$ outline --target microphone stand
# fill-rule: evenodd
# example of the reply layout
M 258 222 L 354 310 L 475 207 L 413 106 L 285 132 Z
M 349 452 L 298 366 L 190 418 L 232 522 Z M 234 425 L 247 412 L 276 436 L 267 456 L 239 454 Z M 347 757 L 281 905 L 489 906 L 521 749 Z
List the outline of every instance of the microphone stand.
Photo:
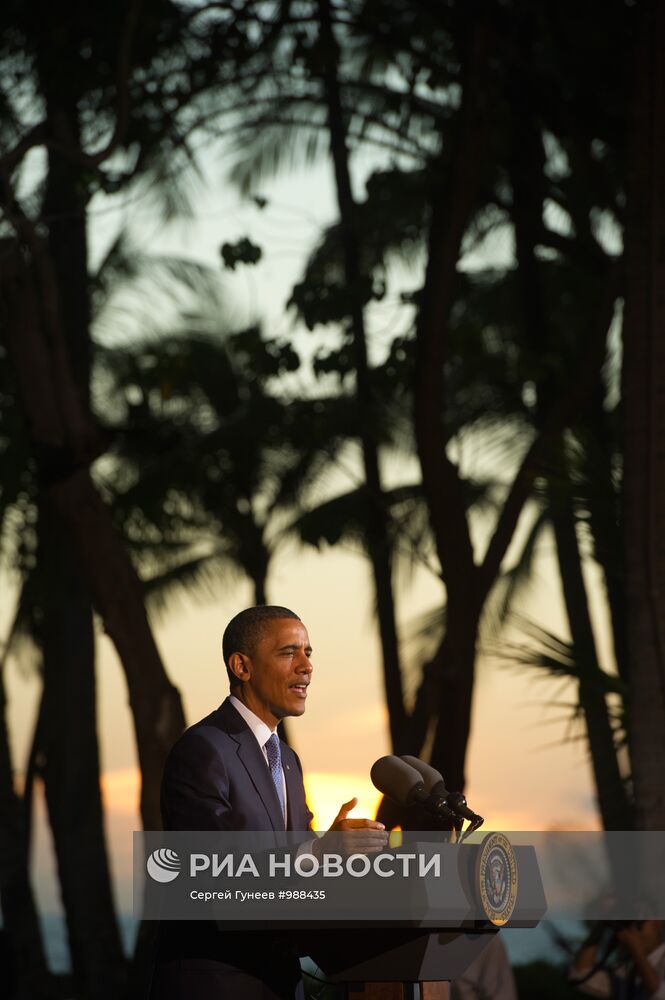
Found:
M 466 830 L 463 834 L 461 838 L 460 843 L 464 841 L 467 837 L 476 831 L 481 826 L 484 821 L 483 817 L 477 815 L 474 820 L 469 822 L 469 825 Z

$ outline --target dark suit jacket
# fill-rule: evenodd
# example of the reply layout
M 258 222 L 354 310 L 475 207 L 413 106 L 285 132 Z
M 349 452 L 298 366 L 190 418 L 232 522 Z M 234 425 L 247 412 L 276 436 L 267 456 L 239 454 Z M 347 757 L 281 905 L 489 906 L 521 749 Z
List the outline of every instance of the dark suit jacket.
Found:
M 285 828 L 277 793 L 265 758 L 254 734 L 227 698 L 219 708 L 187 730 L 174 745 L 167 758 L 162 784 L 161 807 L 164 830 L 182 830 L 279 831 Z M 281 741 L 281 755 L 287 791 L 287 812 L 288 830 L 305 831 L 310 828 L 312 814 L 307 807 L 299 758 L 287 744 Z
M 171 748 L 164 770 L 161 794 L 161 808 L 164 830 L 284 831 L 284 821 L 275 786 L 262 750 L 243 718 L 227 698 L 218 709 L 188 729 Z M 301 971 L 295 953 L 290 953 L 277 932 L 256 930 L 220 931 L 212 921 L 163 921 L 160 927 L 157 954 L 157 971 L 153 985 L 152 1000 L 191 1000 L 193 988 L 198 984 L 207 998 L 226 997 L 294 997 Z M 305 800 L 301 763 L 294 751 L 281 741 L 281 755 L 287 793 L 288 830 L 308 831 L 312 817 Z M 203 986 L 202 969 L 213 967 L 214 984 Z

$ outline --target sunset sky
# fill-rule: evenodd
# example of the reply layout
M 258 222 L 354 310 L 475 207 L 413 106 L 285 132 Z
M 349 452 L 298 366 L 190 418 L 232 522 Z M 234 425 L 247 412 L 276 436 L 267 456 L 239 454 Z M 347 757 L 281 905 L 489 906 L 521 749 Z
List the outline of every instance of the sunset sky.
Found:
M 278 556 L 268 582 L 269 600 L 296 610 L 308 627 L 313 647 L 314 674 L 305 716 L 291 724 L 290 733 L 305 770 L 309 800 L 319 828 L 327 828 L 344 800 L 359 797 L 355 815 L 372 814 L 378 801 L 368 776 L 373 761 L 389 751 L 369 566 L 358 554 L 337 549 L 319 552 L 291 549 Z M 472 808 L 486 816 L 486 829 L 598 828 L 585 741 L 564 742 L 569 710 L 548 708 L 547 699 L 573 703 L 574 693 L 481 656 L 468 765 L 467 797 Z M 118 226 L 131 215 L 147 248 L 217 263 L 220 243 L 248 235 L 267 248 L 265 260 L 254 271 L 244 268 L 228 279 L 229 315 L 237 327 L 261 316 L 269 333 L 287 335 L 293 326 L 283 310 L 308 248 L 314 244 L 321 225 L 335 216 L 328 169 L 320 167 L 264 187 L 271 199 L 263 214 L 227 189 L 202 193 L 193 219 L 163 228 L 148 213 L 142 225 L 141 206 L 96 202 L 93 206 L 93 254 L 99 255 Z M 228 692 L 220 648 L 222 631 L 230 617 L 251 602 L 250 586 L 242 580 L 220 589 L 214 599 L 185 601 L 156 622 L 156 633 L 168 674 L 180 690 L 189 724 L 219 705 Z M 108 835 L 120 904 L 129 907 L 131 831 L 138 828 L 136 754 L 124 678 L 108 639 L 100 634 L 98 666 L 100 734 Z M 10 663 L 7 673 L 11 738 L 16 771 L 22 772 L 34 722 L 39 683 Z M 543 625 L 565 635 L 558 579 L 546 540 L 527 605 L 530 615 Z M 442 588 L 431 572 L 421 567 L 398 583 L 398 613 L 403 635 L 415 617 L 442 601 Z M 47 910 L 57 905 L 50 845 L 42 805 L 38 802 L 35 846 L 37 892 Z M 385 303 L 373 317 L 375 354 L 396 330 L 395 307 Z M 608 658 L 597 585 L 590 572 L 600 651 Z M 6 588 L 0 614 L 3 627 L 12 613 L 11 588 Z M 386 474 L 394 480 L 417 472 L 414 461 L 408 470 L 391 465 Z M 223 175 L 221 166 L 208 162 L 208 182 Z M 358 177 L 372 164 L 361 162 L 357 169 Z M 506 235 L 498 251 L 510 252 Z
M 313 647 L 314 674 L 305 715 L 291 723 L 291 734 L 305 770 L 308 795 L 318 829 L 327 829 L 343 801 L 357 795 L 360 802 L 353 815 L 372 815 L 379 798 L 368 777 L 373 760 L 388 752 L 387 729 L 366 565 L 360 558 L 335 551 L 319 555 L 305 552 L 280 560 L 269 587 L 273 600 L 297 610 L 308 627 Z M 562 713 L 546 708 L 552 686 L 504 666 L 481 661 L 474 713 L 474 726 L 469 756 L 467 797 L 472 808 L 486 816 L 486 830 L 587 829 L 598 827 L 586 750 L 583 742 L 563 743 L 565 724 L 555 721 Z M 131 832 L 138 828 L 138 782 L 134 741 L 123 674 L 108 640 L 100 636 L 98 678 L 103 785 L 113 869 L 119 901 L 128 910 L 131 899 Z M 188 722 L 194 722 L 222 702 L 228 691 L 220 651 L 221 634 L 227 619 L 249 602 L 249 589 L 241 585 L 233 595 L 225 594 L 208 606 L 186 605 L 157 628 L 158 640 L 169 674 L 182 693 Z M 37 680 L 20 676 L 14 666 L 9 672 L 10 719 L 15 762 L 24 761 L 36 706 Z M 35 850 L 36 889 L 47 911 L 58 907 L 50 843 L 41 804 L 38 805 Z M 420 576 L 400 601 L 404 621 L 421 606 L 430 606 L 436 587 Z M 549 612 L 558 600 L 555 590 L 542 583 L 538 589 Z

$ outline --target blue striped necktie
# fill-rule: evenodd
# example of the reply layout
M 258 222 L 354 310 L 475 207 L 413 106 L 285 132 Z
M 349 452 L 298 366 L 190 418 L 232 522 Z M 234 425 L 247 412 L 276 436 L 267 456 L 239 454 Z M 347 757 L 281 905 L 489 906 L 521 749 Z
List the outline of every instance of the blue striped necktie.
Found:
M 284 792 L 284 786 L 279 737 L 274 732 L 264 746 L 267 754 L 268 762 L 272 778 L 276 789 L 284 820 L 286 817 L 286 806 Z

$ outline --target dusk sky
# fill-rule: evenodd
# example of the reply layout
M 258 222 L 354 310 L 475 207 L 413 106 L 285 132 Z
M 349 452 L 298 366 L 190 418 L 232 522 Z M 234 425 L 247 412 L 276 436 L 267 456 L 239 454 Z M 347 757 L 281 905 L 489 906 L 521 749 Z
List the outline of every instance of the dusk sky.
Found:
M 280 560 L 269 587 L 273 600 L 295 609 L 307 625 L 314 650 L 314 672 L 305 716 L 292 722 L 290 733 L 304 766 L 309 799 L 318 829 L 328 827 L 342 802 L 356 794 L 360 801 L 353 815 L 372 814 L 379 799 L 367 775 L 374 760 L 389 751 L 379 663 L 366 564 L 355 555 L 296 553 Z M 486 816 L 485 829 L 528 830 L 558 828 L 575 830 L 598 828 L 585 742 L 565 743 L 561 710 L 546 707 L 554 692 L 553 685 L 507 667 L 481 661 L 469 758 L 467 796 L 472 808 Z M 138 828 L 138 780 L 133 732 L 123 675 L 108 640 L 100 636 L 98 673 L 103 781 L 113 869 L 122 909 L 131 908 L 131 832 Z M 181 691 L 189 724 L 220 704 L 228 690 L 220 650 L 221 633 L 227 620 L 250 600 L 249 588 L 242 585 L 208 605 L 185 605 L 156 630 L 169 675 Z M 10 719 L 16 763 L 24 761 L 36 703 L 38 681 L 19 677 L 14 666 L 9 672 Z M 49 838 L 41 805 L 37 812 L 37 892 L 48 911 L 57 907 Z M 437 588 L 421 578 L 409 589 L 401 603 L 403 621 L 431 603 Z M 554 587 L 541 584 L 539 590 L 550 611 L 559 600 Z M 574 693 L 557 690 L 558 701 L 571 701 Z
M 278 556 L 268 582 L 269 600 L 295 609 L 307 625 L 314 650 L 314 676 L 304 717 L 292 723 L 290 733 L 304 766 L 309 798 L 319 828 L 327 828 L 343 801 L 356 794 L 360 801 L 354 815 L 373 813 L 379 799 L 367 776 L 374 760 L 389 750 L 368 564 L 357 553 L 290 549 Z M 472 807 L 486 817 L 486 829 L 598 828 L 585 740 L 565 741 L 571 708 L 547 706 L 548 699 L 572 705 L 575 691 L 483 657 L 480 663 L 469 758 L 467 797 Z M 93 255 L 98 256 L 123 220 L 133 217 L 135 235 L 146 251 L 181 254 L 217 266 L 220 243 L 246 235 L 272 248 L 257 269 L 241 269 L 228 278 L 228 318 L 238 327 L 259 317 L 268 333 L 286 335 L 293 327 L 284 307 L 308 249 L 314 245 L 320 226 L 335 216 L 327 169 L 321 167 L 260 188 L 269 195 L 269 205 L 262 213 L 226 186 L 221 196 L 208 191 L 197 200 L 196 218 L 162 228 L 143 206 L 94 203 Z M 168 674 L 181 691 L 188 723 L 198 720 L 220 704 L 228 690 L 220 649 L 222 631 L 229 618 L 252 601 L 249 585 L 241 580 L 220 587 L 214 598 L 185 600 L 157 621 L 156 633 Z M 114 871 L 123 909 L 128 907 L 132 829 L 139 829 L 135 745 L 123 674 L 108 639 L 100 635 L 98 661 L 100 732 L 107 825 Z M 16 770 L 22 771 L 33 726 L 39 683 L 11 663 L 8 669 L 9 721 Z M 534 583 L 524 608 L 539 623 L 565 636 L 558 578 L 545 538 Z M 398 584 L 398 615 L 404 636 L 416 617 L 441 602 L 443 591 L 431 572 L 422 567 Z M 37 892 L 51 910 L 56 905 L 50 848 L 41 802 L 37 811 Z M 373 313 L 373 342 L 376 355 L 400 322 L 394 303 L 387 302 Z M 388 462 L 386 476 L 395 481 L 416 473 L 415 459 L 408 469 Z M 606 664 L 608 655 L 602 621 L 597 621 L 598 642 Z M 487 251 L 509 253 L 509 239 L 506 235 Z M 4 623 L 12 612 L 9 587 L 1 609 Z M 354 455 L 338 478 L 353 477 Z M 208 164 L 208 174 L 223 177 L 223 168 Z M 307 345 L 306 334 L 299 333 L 299 344 Z

